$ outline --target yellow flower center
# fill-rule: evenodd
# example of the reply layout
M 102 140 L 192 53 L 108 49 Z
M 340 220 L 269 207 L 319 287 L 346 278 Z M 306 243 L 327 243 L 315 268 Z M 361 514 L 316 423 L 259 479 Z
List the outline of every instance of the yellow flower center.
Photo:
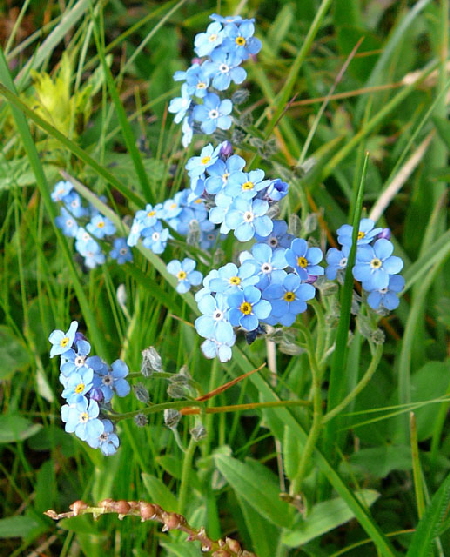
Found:
M 214 42 L 217 38 L 217 34 L 211 34 L 209 37 L 209 41 L 212 42 Z
M 283 300 L 287 302 L 291 302 L 296 300 L 296 297 L 295 292 L 289 291 L 290 292 L 286 292 L 283 296 Z
M 378 269 L 382 267 L 382 262 L 380 259 L 376 258 L 374 258 L 370 263 L 370 267 L 373 269 Z
M 357 236 L 357 240 L 360 240 L 364 238 L 365 234 L 363 231 L 359 231 Z
M 187 276 L 187 273 L 185 271 L 181 270 L 176 275 L 179 281 L 185 280 Z
M 84 383 L 80 383 L 75 387 L 74 392 L 78 394 L 82 393 L 85 387 L 85 385 Z
M 241 304 L 240 308 L 241 312 L 245 315 L 250 315 L 252 311 L 252 306 L 249 302 L 245 301 Z
M 211 158 L 210 156 L 205 156 L 201 158 L 201 164 L 204 165 L 205 165 L 210 162 Z
M 240 277 L 236 276 L 233 276 L 229 278 L 229 283 L 236 286 L 240 284 L 241 282 L 241 281 Z
M 70 340 L 69 337 L 65 336 L 67 337 L 63 337 L 60 342 L 60 346 L 64 348 L 65 347 L 68 345 Z
M 97 227 L 99 228 L 103 228 L 105 225 L 104 221 L 100 221 L 97 223 Z
M 85 423 L 90 420 L 89 419 L 88 413 L 85 412 L 79 415 L 81 416 L 79 417 L 80 421 L 81 422 Z
M 153 209 L 151 212 L 150 210 L 147 214 L 148 217 L 151 217 L 156 215 L 156 213 Z
M 305 257 L 301 256 L 297 258 L 297 266 L 302 268 L 306 268 L 308 265 L 308 261 Z
M 237 46 L 245 46 L 246 42 L 245 38 L 241 37 L 237 37 L 235 40 Z
M 242 190 L 250 190 L 254 188 L 254 183 L 250 181 L 248 181 L 242 184 Z

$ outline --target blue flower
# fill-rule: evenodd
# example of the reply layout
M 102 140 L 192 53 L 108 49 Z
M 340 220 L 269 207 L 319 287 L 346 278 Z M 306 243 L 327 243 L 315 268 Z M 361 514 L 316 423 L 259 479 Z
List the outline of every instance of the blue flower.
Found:
M 278 202 L 288 194 L 289 189 L 289 185 L 285 182 L 279 179 L 274 179 L 276 180 L 271 180 L 265 192 L 263 192 L 263 198 L 273 202 Z
M 113 223 L 107 218 L 100 214 L 96 214 L 92 219 L 90 223 L 88 223 L 87 228 L 88 232 L 92 234 L 96 237 L 100 239 L 104 238 L 106 235 L 110 235 L 115 233 L 115 227 Z
M 182 85 L 181 92 L 181 97 L 178 97 L 171 100 L 169 104 L 168 110 L 170 113 L 175 114 L 174 122 L 177 123 L 181 122 L 188 112 L 191 106 L 192 101 L 191 96 L 188 85 L 186 83 Z
M 259 320 L 265 320 L 269 315 L 272 308 L 270 303 L 266 300 L 261 300 L 261 291 L 257 288 L 253 286 L 248 286 L 242 290 L 228 296 L 228 302 L 230 307 L 229 314 L 229 319 L 231 324 L 236 327 L 241 327 L 247 331 L 255 330 L 259 324 Z
M 202 274 L 198 271 L 194 270 L 196 265 L 195 261 L 189 258 L 185 258 L 182 262 L 175 260 L 170 261 L 167 266 L 168 272 L 176 277 L 178 281 L 176 288 L 176 291 L 181 294 L 188 292 L 191 286 L 196 286 L 200 284 L 202 280 Z
M 64 208 L 61 208 L 60 216 L 55 218 L 55 223 L 57 227 L 61 229 L 66 236 L 75 237 L 79 228 L 77 223 L 73 216 Z
M 336 248 L 330 248 L 326 255 L 326 260 L 329 266 L 325 268 L 325 273 L 326 277 L 330 280 L 335 280 L 338 273 L 344 270 L 347 266 L 348 259 L 350 252 L 350 246 L 344 245 L 340 251 Z
M 217 128 L 225 130 L 229 129 L 232 123 L 232 119 L 229 115 L 232 110 L 232 103 L 229 99 L 221 100 L 217 94 L 213 93 L 208 93 L 203 99 L 203 104 L 195 107 L 193 113 L 194 120 L 201 122 L 201 128 L 204 134 L 212 134 Z
M 231 174 L 242 171 L 242 170 L 245 165 L 245 160 L 237 154 L 233 154 L 225 161 L 219 159 L 211 166 L 207 170 L 208 177 L 205 181 L 204 186 L 206 191 L 210 194 L 217 194 L 225 188 Z
M 317 264 L 323 259 L 323 253 L 321 249 L 316 247 L 309 247 L 308 243 L 303 239 L 297 238 L 292 242 L 290 247 L 286 252 L 285 256 L 288 263 L 295 270 L 302 280 L 307 281 L 309 275 L 317 276 L 324 274 L 324 269 Z
M 393 310 L 398 307 L 399 303 L 398 293 L 404 288 L 405 280 L 401 275 L 390 275 L 387 288 L 377 289 L 370 292 L 367 298 L 367 302 L 372 309 L 379 309 L 384 308 L 388 310 Z
M 80 195 L 77 193 L 72 191 L 72 192 L 65 196 L 63 201 L 66 208 L 74 217 L 79 218 L 85 217 L 89 213 L 88 209 L 83 207 L 82 204 Z
M 125 378 L 128 374 L 128 367 L 124 361 L 117 360 L 111 365 L 111 369 L 103 368 L 95 373 L 100 377 L 101 383 L 100 388 L 104 396 L 105 402 L 109 402 L 112 398 L 115 392 L 119 396 L 123 397 L 129 394 L 130 390 L 130 386 Z
M 371 219 L 365 218 L 360 221 L 359 229 L 357 237 L 357 245 L 359 246 L 368 244 L 379 234 L 384 230 L 381 228 L 374 228 L 374 223 Z M 351 246 L 352 242 L 353 226 L 346 224 L 337 229 L 337 240 L 342 245 Z
M 311 284 L 303 283 L 301 279 L 298 275 L 292 273 L 287 275 L 281 283 L 270 284 L 263 292 L 263 298 L 269 300 L 272 306 L 270 317 L 267 322 L 272 325 L 278 322 L 285 326 L 291 326 L 294 322 L 297 315 L 304 312 L 307 308 L 306 300 L 307 301 L 315 297 L 315 289 Z
M 163 229 L 161 221 L 157 221 L 155 225 L 149 228 L 145 228 L 143 232 L 144 238 L 142 242 L 144 246 L 152 251 L 156 254 L 162 254 L 166 248 L 169 237 L 169 229 Z
M 251 250 L 251 255 L 248 259 L 244 259 L 246 264 L 252 263 L 255 267 L 255 273 L 259 280 L 256 286 L 261 289 L 265 288 L 269 283 L 273 274 L 284 269 L 288 266 L 285 255 L 286 250 L 282 248 L 272 250 L 269 245 L 262 243 L 256 243 Z M 280 276 L 284 277 L 284 272 Z
M 255 240 L 260 243 L 266 243 L 274 250 L 278 248 L 289 248 L 292 242 L 295 238 L 295 236 L 288 233 L 288 225 L 285 221 L 281 220 L 274 220 L 273 223 L 273 228 L 271 233 L 267 235 L 263 236 L 255 233 Z
M 270 182 L 269 180 L 263 180 L 264 176 L 264 171 L 260 169 L 256 169 L 247 173 L 241 172 L 235 172 L 230 175 L 228 182 L 224 189 L 224 193 L 232 197 L 239 197 L 248 200 L 256 197 L 257 193 L 266 188 L 267 188 Z
M 84 396 L 72 404 L 64 405 L 61 409 L 61 419 L 66 422 L 65 431 L 71 433 L 75 433 L 81 440 L 85 441 L 91 438 L 97 437 L 102 433 L 103 429 L 102 423 L 98 417 L 100 411 L 97 402 L 92 399 L 88 401 Z
M 206 169 L 214 164 L 218 160 L 220 149 L 220 145 L 215 148 L 210 144 L 202 148 L 201 156 L 195 156 L 189 159 L 187 163 L 185 168 L 188 170 L 191 180 L 195 180 L 203 176 Z
M 61 355 L 68 351 L 72 346 L 74 342 L 75 333 L 78 327 L 78 322 L 73 321 L 70 326 L 67 334 L 60 330 L 55 330 L 50 334 L 48 338 L 49 342 L 53 345 L 50 351 L 50 356 L 51 358 L 57 355 Z
M 120 265 L 133 260 L 133 256 L 125 238 L 116 238 L 114 241 L 114 246 L 110 253 L 110 257 L 116 260 Z
M 115 430 L 114 424 L 109 420 L 102 419 L 101 422 L 103 426 L 103 430 L 101 434 L 97 437 L 90 436 L 87 440 L 89 446 L 96 449 L 99 447 L 103 455 L 108 456 L 114 455 L 119 446 L 120 442 Z
M 211 208 L 209 212 L 209 220 L 216 224 L 221 224 L 221 233 L 226 234 L 229 232 L 230 228 L 226 225 L 225 220 L 228 213 L 232 207 L 232 198 L 220 192 L 216 195 L 214 199 L 216 206 Z
M 90 368 L 80 368 L 78 372 L 72 373 L 70 376 L 66 378 L 64 389 L 61 396 L 66 399 L 70 403 L 80 400 L 79 396 L 86 395 L 93 386 L 94 370 Z M 62 378 L 65 378 L 63 374 Z
M 239 66 L 243 60 L 234 53 L 228 53 L 218 49 L 210 54 L 210 60 L 205 61 L 202 66 L 208 76 L 212 78 L 212 86 L 218 90 L 223 91 L 229 88 L 231 81 L 240 84 L 246 79 L 247 73 L 242 67 Z
M 202 297 L 198 302 L 199 311 L 203 314 L 195 320 L 195 328 L 198 334 L 208 339 L 223 343 L 229 346 L 233 345 L 235 341 L 235 334 L 232 326 L 228 320 L 228 313 L 229 309 L 228 304 L 227 297 L 219 293 L 214 296 L 207 294 Z
M 267 215 L 269 205 L 267 201 L 257 199 L 249 201 L 237 198 L 225 216 L 225 222 L 226 226 L 235 231 L 236 238 L 240 241 L 247 241 L 253 238 L 256 233 L 264 236 L 270 234 L 273 228 L 273 223 Z
M 234 342 L 228 344 L 219 342 L 213 339 L 206 339 L 201 346 L 201 350 L 205 357 L 211 359 L 217 356 L 222 363 L 226 362 L 230 360 L 232 355 L 231 346 L 233 346 Z
M 223 36 L 222 33 L 222 26 L 219 22 L 215 21 L 209 25 L 205 33 L 200 33 L 195 36 L 195 51 L 198 56 L 201 57 L 209 55 L 214 49 L 222 43 Z
M 375 242 L 373 246 L 365 245 L 358 247 L 356 255 L 356 264 L 352 271 L 355 279 L 361 281 L 364 289 L 369 291 L 387 288 L 389 284 L 389 276 L 399 273 L 403 267 L 403 261 L 398 257 L 392 255 L 394 247 L 392 243 L 385 239 L 380 239 Z
M 217 276 L 209 280 L 209 287 L 212 292 L 222 293 L 228 295 L 233 293 L 238 290 L 242 290 L 246 287 L 255 285 L 259 280 L 259 278 L 256 274 L 254 265 L 250 263 L 245 263 L 238 268 L 235 264 L 230 262 L 216 271 Z
M 70 181 L 60 181 L 55 184 L 54 189 L 51 195 L 52 200 L 56 202 L 60 201 L 64 201 L 64 198 L 70 193 L 74 186 Z
M 85 370 L 89 367 L 95 370 L 99 367 L 101 360 L 98 356 L 88 356 L 91 348 L 89 342 L 82 340 L 76 340 L 77 333 L 75 336 L 74 348 L 70 349 L 61 355 L 61 366 L 60 368 L 62 375 L 66 377 L 70 375 L 74 372 L 80 372 L 82 369 Z
M 255 31 L 255 27 L 252 21 L 247 20 L 240 23 L 240 25 L 230 24 L 225 27 L 224 33 L 226 38 L 223 44 L 224 49 L 234 54 L 242 60 L 247 60 L 251 54 L 253 55 L 259 52 L 262 47 L 261 41 L 253 36 Z

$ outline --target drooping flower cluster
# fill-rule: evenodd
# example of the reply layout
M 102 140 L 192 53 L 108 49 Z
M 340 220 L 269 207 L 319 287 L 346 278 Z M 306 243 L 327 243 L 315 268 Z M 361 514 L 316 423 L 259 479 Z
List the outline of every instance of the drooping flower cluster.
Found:
M 115 453 L 119 445 L 119 439 L 115 431 L 114 423 L 105 416 L 115 393 L 122 397 L 128 395 L 130 391 L 130 386 L 125 378 L 128 374 L 128 367 L 122 360 L 116 360 L 110 367 L 98 356 L 90 356 L 91 346 L 84 336 L 77 331 L 78 323 L 73 320 L 66 334 L 60 330 L 53 331 L 48 338 L 52 346 L 49 357 L 61 356 L 60 375 L 60 381 L 64 388 L 62 395 L 66 402 L 61 409 L 61 417 L 67 432 L 73 433 L 94 448 L 99 448 L 103 454 L 108 456 Z
M 175 115 L 175 123 L 182 123 L 183 136 L 182 141 L 183 146 L 187 147 L 191 141 L 196 125 L 204 134 L 213 134 L 216 129 L 227 130 L 231 127 L 233 103 L 230 99 L 221 99 L 218 93 L 227 90 L 232 82 L 239 85 L 246 79 L 247 74 L 241 63 L 261 50 L 261 43 L 254 35 L 255 29 L 254 20 L 244 20 L 241 16 L 223 17 L 213 13 L 210 17 L 213 21 L 204 33 L 197 34 L 195 38 L 195 52 L 199 58 L 195 59 L 187 71 L 177 71 L 173 79 L 184 82 L 181 89 L 181 96 L 170 101 L 168 110 Z
M 116 231 L 115 225 L 92 205 L 84 207 L 80 196 L 74 189 L 73 184 L 69 181 L 59 181 L 55 186 L 51 196 L 54 202 L 61 203 L 60 215 L 54 221 L 66 236 L 75 238 L 75 249 L 84 259 L 84 263 L 89 269 L 105 263 L 106 259 L 102 247 L 107 239 L 114 241 L 113 247 L 109 252 L 109 256 L 120 264 L 127 262 L 133 259 L 125 238 L 119 237 L 112 239 Z
M 362 283 L 362 287 L 367 293 L 367 302 L 373 310 L 392 310 L 397 308 L 399 304 L 398 296 L 405 284 L 404 278 L 399 274 L 403 267 L 403 262 L 400 257 L 392 255 L 394 247 L 390 239 L 390 230 L 377 227 L 371 219 L 365 218 L 360 221 L 357 239 L 356 261 L 352 271 L 354 278 Z M 329 264 L 325 271 L 327 278 L 334 280 L 346 269 L 352 242 L 353 227 L 349 225 L 344 225 L 337 230 L 338 240 L 343 249 L 331 248 L 327 251 L 326 260 Z

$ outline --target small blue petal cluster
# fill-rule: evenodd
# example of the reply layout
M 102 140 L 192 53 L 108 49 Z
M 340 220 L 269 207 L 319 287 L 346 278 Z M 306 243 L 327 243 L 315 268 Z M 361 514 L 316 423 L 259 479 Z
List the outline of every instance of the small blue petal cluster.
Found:
M 195 270 L 196 262 L 189 258 L 185 258 L 182 262 L 175 260 L 170 261 L 167 266 L 168 272 L 176 277 L 178 281 L 176 287 L 176 291 L 181 294 L 188 292 L 191 286 L 198 286 L 201 282 L 203 277 L 200 272 Z
M 182 143 L 185 148 L 190 144 L 196 127 L 200 127 L 201 133 L 212 134 L 216 129 L 227 130 L 232 126 L 231 112 L 233 107 L 231 99 L 222 99 L 217 93 L 227 90 L 232 82 L 239 85 L 246 79 L 247 73 L 241 66 L 242 62 L 261 51 L 261 42 L 253 36 L 255 31 L 254 20 L 245 20 L 238 16 L 225 18 L 213 13 L 210 17 L 213 21 L 204 33 L 197 34 L 195 38 L 195 52 L 198 56 L 188 70 L 175 72 L 174 80 L 184 82 L 181 89 L 181 96 L 170 101 L 168 110 L 175 115 L 175 123 L 182 123 Z
M 61 203 L 60 215 L 55 220 L 56 225 L 67 236 L 75 238 L 75 249 L 84 259 L 84 264 L 89 268 L 93 268 L 106 262 L 106 257 L 103 252 L 101 242 L 112 238 L 116 231 L 115 225 L 93 206 L 84 207 L 80 195 L 74 191 L 74 185 L 69 181 L 60 181 L 55 186 L 51 196 L 54 202 Z M 114 238 L 114 248 L 109 251 L 109 256 L 120 264 L 133 260 L 131 251 L 127 245 L 125 238 Z
M 116 360 L 110 367 L 98 356 L 89 356 L 91 348 L 90 344 L 82 334 L 77 331 L 78 323 L 74 320 L 66 333 L 60 330 L 56 330 L 51 333 L 48 340 L 52 345 L 50 352 L 50 357 L 61 356 L 60 379 L 64 389 L 61 396 L 67 401 L 61 408 L 61 417 L 67 432 L 73 433 L 94 448 L 99 448 L 104 455 L 108 456 L 115 453 L 119 445 L 119 439 L 115 431 L 114 423 L 105 416 L 115 393 L 122 397 L 128 395 L 130 391 L 130 386 L 125 378 L 128 374 L 128 367 L 122 360 Z
M 398 294 L 402 291 L 405 283 L 404 278 L 399 274 L 403 267 L 403 262 L 401 258 L 392 254 L 394 247 L 390 240 L 390 230 L 376 227 L 372 219 L 364 218 L 360 222 L 357 238 L 356 261 L 352 271 L 354 278 L 362 283 L 362 288 L 368 293 L 367 300 L 370 307 L 375 310 L 392 310 L 397 308 L 399 304 Z M 337 230 L 338 240 L 343 249 L 330 248 L 326 255 L 327 266 L 325 273 L 328 279 L 333 280 L 346 268 L 352 242 L 353 227 L 349 225 L 344 225 Z
M 240 267 L 230 262 L 218 269 L 214 269 L 203 279 L 203 288 L 196 293 L 196 300 L 202 315 L 195 320 L 195 327 L 199 335 L 206 339 L 201 346 L 205 356 L 211 358 L 218 356 L 223 363 L 231 358 L 231 347 L 235 344 L 236 338 L 235 329 L 241 329 L 248 333 L 260 334 L 264 332 L 264 324 L 290 326 L 294 323 L 298 315 L 307 309 L 306 302 L 314 298 L 316 290 L 312 283 L 325 271 L 317 264 L 324 258 L 320 248 L 310 247 L 305 240 L 295 238 L 287 232 L 287 224 L 283 221 L 270 221 L 272 225 L 269 232 L 263 236 L 258 236 L 258 240 L 249 251 L 245 251 L 240 254 Z

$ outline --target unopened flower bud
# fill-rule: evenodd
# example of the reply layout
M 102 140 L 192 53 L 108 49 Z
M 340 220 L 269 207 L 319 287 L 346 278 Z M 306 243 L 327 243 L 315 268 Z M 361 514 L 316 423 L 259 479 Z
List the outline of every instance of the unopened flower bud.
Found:
M 162 372 L 162 360 L 155 348 L 151 346 L 152 347 L 147 348 L 142 351 L 142 358 L 141 373 L 145 376 L 150 376 L 154 372 Z
M 221 144 L 220 151 L 220 156 L 225 159 L 229 158 L 233 153 L 233 147 L 230 141 L 226 140 Z
M 244 103 L 248 100 L 249 96 L 249 92 L 248 89 L 242 88 L 237 90 L 233 93 L 233 94 L 231 98 L 232 103 L 237 106 Z
M 230 550 L 235 553 L 238 553 L 242 551 L 241 545 L 235 540 L 231 538 L 227 537 L 226 538 L 225 540 Z
M 164 421 L 166 426 L 170 429 L 176 429 L 177 426 L 182 417 L 181 413 L 178 410 L 174 409 L 165 409 L 163 415 Z
M 128 502 L 124 500 L 120 500 L 115 503 L 115 511 L 118 513 L 119 517 L 126 515 L 129 511 L 130 510 L 130 506 Z
M 152 519 L 156 516 L 156 506 L 152 504 L 148 503 L 140 502 L 139 506 L 141 518 L 143 522 L 144 521 Z
M 133 388 L 135 395 L 138 401 L 143 403 L 146 404 L 148 403 L 150 399 L 148 389 L 147 390 L 143 384 L 139 382 L 134 385 Z
M 78 500 L 71 504 L 69 508 L 74 511 L 73 512 L 73 516 L 78 516 L 82 510 L 88 509 L 88 505 L 84 502 L 80 500 Z
M 176 383 L 173 383 L 168 386 L 167 392 L 169 397 L 174 398 L 185 398 L 186 396 L 186 391 L 184 385 L 180 385 Z
M 139 414 L 134 417 L 135 424 L 139 427 L 144 427 L 148 425 L 148 417 L 143 414 Z
M 197 442 L 207 437 L 207 431 L 205 427 L 201 424 L 197 426 L 190 430 L 190 432 L 195 441 Z

